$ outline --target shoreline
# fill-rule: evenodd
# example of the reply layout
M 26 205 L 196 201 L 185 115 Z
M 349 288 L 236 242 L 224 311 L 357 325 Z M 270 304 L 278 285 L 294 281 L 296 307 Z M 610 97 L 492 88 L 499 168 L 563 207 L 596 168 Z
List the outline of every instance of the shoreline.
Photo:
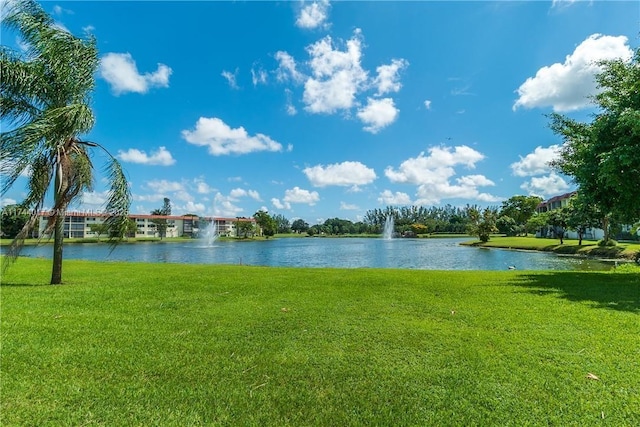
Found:
M 596 241 L 587 240 L 583 240 L 582 245 L 578 245 L 578 240 L 569 239 L 565 239 L 564 243 L 560 244 L 558 239 L 553 239 L 530 237 L 497 237 L 493 236 L 488 242 L 472 241 L 462 242 L 461 245 L 485 248 L 545 252 L 551 252 L 558 255 L 583 257 L 597 259 L 603 261 L 627 261 L 632 262 L 640 259 L 640 242 L 634 243 L 626 242 L 620 243 L 616 246 L 598 246 Z

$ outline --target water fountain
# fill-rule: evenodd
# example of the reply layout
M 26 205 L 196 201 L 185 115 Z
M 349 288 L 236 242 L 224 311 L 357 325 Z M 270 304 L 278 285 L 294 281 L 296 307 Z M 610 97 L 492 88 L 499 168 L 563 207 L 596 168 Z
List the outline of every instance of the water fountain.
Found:
M 214 218 L 206 227 L 203 232 L 202 237 L 205 241 L 208 246 L 212 246 L 219 235 L 218 232 L 218 228 Z
M 394 232 L 394 216 L 390 215 L 386 217 L 383 232 L 383 238 L 387 240 L 389 240 L 393 238 Z

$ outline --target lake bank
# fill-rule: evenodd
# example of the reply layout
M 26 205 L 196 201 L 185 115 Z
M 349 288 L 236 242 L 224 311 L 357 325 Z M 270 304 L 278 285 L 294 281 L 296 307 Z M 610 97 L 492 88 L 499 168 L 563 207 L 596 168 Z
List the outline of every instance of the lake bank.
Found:
M 568 239 L 564 239 L 564 244 L 560 244 L 558 239 L 553 239 L 530 237 L 510 237 L 492 236 L 488 242 L 470 241 L 460 243 L 463 245 L 477 247 L 539 251 L 546 252 L 550 252 L 562 255 L 573 255 L 604 259 L 617 259 L 629 261 L 634 261 L 640 252 L 640 243 L 619 243 L 614 247 L 606 247 L 598 246 L 596 241 L 583 240 L 582 245 L 578 245 L 578 240 Z

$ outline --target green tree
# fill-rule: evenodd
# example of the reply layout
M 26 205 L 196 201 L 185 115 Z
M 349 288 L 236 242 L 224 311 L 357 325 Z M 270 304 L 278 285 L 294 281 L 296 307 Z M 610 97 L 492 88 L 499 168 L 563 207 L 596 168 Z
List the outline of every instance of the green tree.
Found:
M 524 229 L 526 235 L 526 222 L 524 227 L 518 227 L 514 219 L 506 215 L 503 215 L 498 218 L 496 222 L 496 226 L 499 232 L 504 234 L 507 236 L 516 236 L 519 229 Z
M 554 209 L 547 212 L 548 224 L 552 226 L 555 237 L 560 239 L 560 244 L 563 244 L 564 237 L 565 233 L 568 223 L 568 213 L 567 209 L 563 207 L 563 208 Z
M 0 135 L 0 171 L 4 177 L 0 195 L 4 195 L 27 168 L 31 167 L 26 198 L 22 203 L 23 207 L 31 212 L 29 219 L 10 246 L 6 260 L 15 260 L 23 246 L 24 240 L 37 223 L 38 216 L 49 194 L 53 193 L 53 209 L 47 227 L 49 232 L 53 229 L 54 239 L 51 284 L 62 284 L 62 274 L 64 218 L 69 205 L 80 198 L 83 192 L 93 190 L 93 166 L 90 154 L 91 148 L 101 148 L 108 156 L 107 170 L 110 186 L 106 209 L 109 214 L 107 221 L 112 228 L 125 230 L 131 196 L 128 184 L 120 163 L 100 145 L 81 138 L 92 129 L 95 119 L 90 106 L 90 95 L 95 85 L 95 74 L 99 62 L 95 39 L 80 39 L 58 26 L 35 0 L 17 0 L 4 5 L 6 14 L 1 25 L 17 32 L 29 49 L 18 52 L 5 46 L 0 47 L 0 118 L 3 122 L 3 129 Z
M 601 224 L 602 214 L 595 205 L 588 203 L 587 199 L 583 197 L 581 193 L 579 193 L 570 199 L 567 208 L 567 226 L 577 232 L 579 241 L 579 245 L 582 245 L 582 241 L 587 229 L 598 227 Z
M 554 168 L 573 178 L 587 202 L 599 208 L 603 216 L 602 227 L 605 232 L 605 242 L 609 240 L 609 219 L 614 216 L 628 223 L 632 223 L 640 218 L 640 163 L 639 159 L 640 147 L 640 48 L 638 48 L 631 61 L 626 62 L 621 59 L 602 62 L 602 70 L 596 77 L 600 93 L 594 97 L 598 112 L 590 123 L 583 123 L 555 113 L 550 116 L 552 131 L 563 138 L 564 142 L 560 158 L 553 163 Z
M 524 230 L 526 236 L 526 228 L 525 226 L 527 222 L 536 211 L 537 206 L 542 202 L 542 198 L 537 196 L 530 196 L 516 195 L 503 202 L 501 208 L 499 216 L 507 216 L 514 220 L 517 230 Z
M 289 220 L 281 214 L 275 214 L 271 217 L 276 221 L 277 225 L 277 233 L 290 233 L 291 231 L 291 225 Z
M 254 215 L 256 223 L 262 230 L 263 235 L 267 237 L 273 236 L 276 232 L 277 228 L 277 222 L 270 216 L 268 212 L 262 210 L 258 210 Z
M 496 219 L 497 215 L 496 211 L 486 207 L 481 213 L 478 209 L 473 208 L 469 210 L 470 224 L 468 230 L 469 235 L 477 236 L 481 242 L 487 242 L 490 238 L 490 234 L 498 231 L 496 224 Z
M 309 228 L 309 225 L 304 220 L 300 219 L 295 219 L 297 220 L 294 220 L 291 226 L 292 231 L 293 231 L 297 233 L 302 233 L 306 232 Z
M 166 233 L 168 226 L 168 221 L 166 217 L 167 216 L 171 215 L 171 203 L 169 198 L 164 198 L 163 208 L 158 209 L 154 209 L 150 214 L 156 216 L 156 218 L 152 218 L 151 221 L 156 227 L 158 231 L 161 240 L 166 237 Z
M 253 234 L 254 230 L 254 226 L 253 222 L 245 218 L 238 217 L 236 223 L 235 222 L 236 228 L 236 237 L 240 237 L 247 238 L 249 234 Z
M 546 211 L 542 213 L 534 213 L 529 219 L 525 225 L 527 233 L 535 233 L 541 230 L 548 225 L 549 221 L 548 215 Z
M 15 238 L 27 223 L 30 216 L 26 210 L 19 205 L 13 204 L 12 205 L 8 205 L 2 208 L 0 212 L 0 235 L 4 238 Z

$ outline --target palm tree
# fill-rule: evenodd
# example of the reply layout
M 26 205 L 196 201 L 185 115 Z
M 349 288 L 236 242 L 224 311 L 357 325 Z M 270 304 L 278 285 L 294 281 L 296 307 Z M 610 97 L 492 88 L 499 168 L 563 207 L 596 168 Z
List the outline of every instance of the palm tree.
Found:
M 54 242 L 51 284 L 60 284 L 62 280 L 62 256 L 65 213 L 70 203 L 79 200 L 83 192 L 93 190 L 93 164 L 89 154 L 92 148 L 101 148 L 107 155 L 106 172 L 111 183 L 105 210 L 108 214 L 107 225 L 119 236 L 124 235 L 131 196 L 126 178 L 119 162 L 100 145 L 80 138 L 92 129 L 95 120 L 90 105 L 90 94 L 95 84 L 94 76 L 99 62 L 95 38 L 79 39 L 57 25 L 38 3 L 32 0 L 18 0 L 4 3 L 7 8 L 2 24 L 18 32 L 29 48 L 21 53 L 4 46 L 0 46 L 0 116 L 5 128 L 0 134 L 0 172 L 4 175 L 0 194 L 5 195 L 20 175 L 28 175 L 27 195 L 21 205 L 30 212 L 29 220 L 12 243 L 6 260 L 16 260 L 25 239 L 33 228 L 48 196 L 53 193 L 53 205 L 47 227 L 49 232 L 53 231 Z

